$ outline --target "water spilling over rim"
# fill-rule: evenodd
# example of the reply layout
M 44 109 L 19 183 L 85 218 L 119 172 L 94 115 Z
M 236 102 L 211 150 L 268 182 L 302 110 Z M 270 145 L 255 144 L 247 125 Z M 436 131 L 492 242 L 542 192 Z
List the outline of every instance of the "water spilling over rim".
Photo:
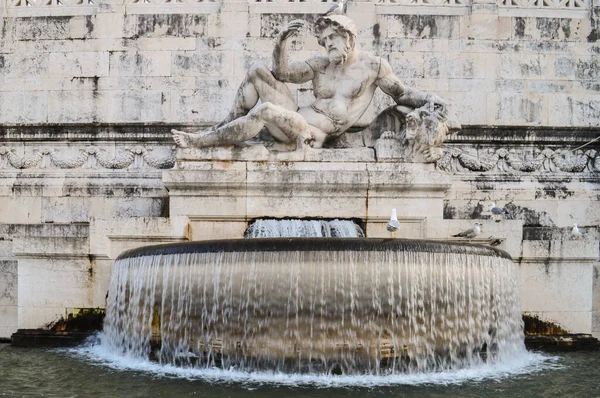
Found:
M 491 380 L 499 381 L 506 378 L 532 374 L 549 369 L 559 369 L 564 367 L 558 362 L 559 357 L 525 351 L 501 363 L 484 364 L 469 368 L 438 372 L 393 374 L 383 375 L 337 375 L 315 374 L 288 374 L 279 372 L 257 371 L 251 372 L 233 369 L 180 367 L 128 356 L 117 355 L 102 344 L 103 334 L 99 333 L 84 345 L 66 350 L 71 354 L 100 365 L 124 372 L 130 371 L 147 373 L 160 377 L 190 380 L 198 380 L 225 385 L 238 385 L 251 389 L 266 385 L 295 387 L 332 388 L 376 388 L 397 386 L 454 385 Z
M 147 246 L 126 251 L 119 255 L 118 260 L 128 259 L 147 256 L 200 253 L 264 252 L 305 251 L 364 251 L 379 252 L 386 251 L 461 254 L 502 258 L 512 260 L 511 256 L 505 251 L 492 247 L 472 244 L 424 240 L 402 239 L 367 238 L 257 238 L 253 239 L 239 239 L 217 240 L 186 242 Z

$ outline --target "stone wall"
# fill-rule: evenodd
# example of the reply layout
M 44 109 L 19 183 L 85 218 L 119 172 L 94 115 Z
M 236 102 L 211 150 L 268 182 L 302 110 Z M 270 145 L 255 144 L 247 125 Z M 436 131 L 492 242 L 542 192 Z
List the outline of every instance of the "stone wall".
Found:
M 489 3 L 415 1 L 412 5 L 353 0 L 347 13 L 357 21 L 361 48 L 386 57 L 404 82 L 451 99 L 463 129 L 446 141 L 447 153 L 437 164 L 419 167 L 377 159 L 371 147 L 358 150 L 327 150 L 291 155 L 269 155 L 263 159 L 217 150 L 207 155 L 175 150 L 169 129 L 211 124 L 223 117 L 248 66 L 257 60 L 269 61 L 274 36 L 283 22 L 295 18 L 313 20 L 331 5 L 326 2 L 250 2 L 246 0 L 206 1 L 183 5 L 137 2 L 51 2 L 46 6 L 35 0 L 9 0 L 0 20 L 0 339 L 20 328 L 46 327 L 80 308 L 104 307 L 112 262 L 123 250 L 147 244 L 197 239 L 241 237 L 249 221 L 257 217 L 343 217 L 363 220 L 368 236 L 389 236 L 385 230 L 390 207 L 397 207 L 402 225 L 399 237 L 445 239 L 480 220 L 485 234 L 476 243 L 489 243 L 488 236 L 496 237 L 518 263 L 522 310 L 573 332 L 600 334 L 600 291 L 598 281 L 600 146 L 594 140 L 600 132 L 598 5 L 584 1 L 552 2 L 524 1 Z M 298 60 L 320 51 L 315 39 L 306 35 L 292 45 Z M 498 224 L 485 208 L 492 199 L 512 214 Z M 361 122 L 366 122 L 390 101 L 380 94 Z M 573 221 L 579 223 L 585 236 L 581 241 L 571 239 L 568 232 Z M 293 91 L 301 104 L 310 101 L 309 85 Z
M 259 2 L 252 0 L 201 1 L 187 5 L 153 2 L 112 2 L 108 0 L 96 5 L 64 1 L 46 6 L 35 0 L 11 0 L 0 22 L 0 123 L 121 123 L 144 122 L 209 124 L 220 120 L 228 110 L 234 93 L 248 67 L 257 60 L 270 61 L 273 38 L 282 24 L 295 17 L 312 21 L 329 7 L 329 2 Z M 599 82 L 600 46 L 598 39 L 598 6 L 587 1 L 551 2 L 524 1 L 483 4 L 460 1 L 400 3 L 353 0 L 347 12 L 358 24 L 360 46 L 389 60 L 396 74 L 407 83 L 451 99 L 461 124 L 569 126 L 598 126 L 600 122 Z M 307 30 L 292 46 L 295 59 L 304 59 L 321 50 Z M 311 94 L 302 86 L 294 92 L 301 104 L 308 101 Z M 375 101 L 375 110 L 390 102 L 380 95 Z
M 202 239 L 242 238 L 249 222 L 260 217 L 348 218 L 361 220 L 368 237 L 389 237 L 385 228 L 391 208 L 397 208 L 401 226 L 397 237 L 445 240 L 478 222 L 483 225 L 482 235 L 471 242 L 488 245 L 494 237 L 519 265 L 518 276 L 523 312 L 573 333 L 599 333 L 600 303 L 598 289 L 600 167 L 598 142 L 590 142 L 600 131 L 592 128 L 496 127 L 466 127 L 448 137 L 445 156 L 434 165 L 399 163 L 393 159 L 377 159 L 373 148 L 307 150 L 303 152 L 277 153 L 222 149 L 174 151 L 167 126 L 77 126 L 13 127 L 0 128 L 0 141 L 5 149 L 0 155 L 0 257 L 3 265 L 0 279 L 3 338 L 18 328 L 46 327 L 80 308 L 104 308 L 112 263 L 122 251 L 144 245 Z M 509 215 L 496 223 L 487 208 L 491 200 L 508 210 Z M 572 239 L 569 228 L 577 221 L 584 235 L 580 240 Z

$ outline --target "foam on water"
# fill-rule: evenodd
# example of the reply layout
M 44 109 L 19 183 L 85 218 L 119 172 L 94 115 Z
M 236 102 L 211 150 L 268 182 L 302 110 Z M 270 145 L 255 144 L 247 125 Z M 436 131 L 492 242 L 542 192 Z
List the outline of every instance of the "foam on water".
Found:
M 82 346 L 67 350 L 73 355 L 84 358 L 93 363 L 120 371 L 144 372 L 157 377 L 178 378 L 189 380 L 199 380 L 222 384 L 236 384 L 251 389 L 261 385 L 279 385 L 291 387 L 309 386 L 317 388 L 358 387 L 363 388 L 384 387 L 406 385 L 453 385 L 490 380 L 500 380 L 511 377 L 535 373 L 545 370 L 562 368 L 556 357 L 533 352 L 525 352 L 499 363 L 481 365 L 451 371 L 378 375 L 343 375 L 305 374 L 292 374 L 261 371 L 246 372 L 233 369 L 182 367 L 170 365 L 164 365 L 137 357 L 117 355 L 102 342 L 104 336 L 100 332 L 94 340 Z

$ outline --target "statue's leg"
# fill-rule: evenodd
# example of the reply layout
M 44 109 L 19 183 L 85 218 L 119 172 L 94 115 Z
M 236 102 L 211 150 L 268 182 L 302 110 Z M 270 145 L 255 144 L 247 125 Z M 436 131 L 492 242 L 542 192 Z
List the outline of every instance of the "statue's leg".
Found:
M 269 102 L 280 106 L 290 110 L 296 110 L 297 106 L 287 85 L 275 78 L 269 68 L 263 62 L 258 62 L 251 67 L 236 93 L 233 106 L 227 117 L 216 126 L 218 128 L 240 117 L 247 115 L 250 110 L 256 105 L 259 99 L 264 103 Z
M 309 139 L 313 141 L 313 147 L 321 147 L 326 135 L 314 127 L 308 124 L 304 118 L 296 112 L 267 102 L 253 108 L 247 115 L 236 119 L 216 129 L 200 133 L 189 133 L 173 130 L 174 138 L 178 145 L 182 147 L 202 147 L 225 146 L 239 144 L 257 136 L 263 127 L 267 127 L 268 131 L 279 141 L 285 143 L 295 143 L 300 135 L 310 135 Z

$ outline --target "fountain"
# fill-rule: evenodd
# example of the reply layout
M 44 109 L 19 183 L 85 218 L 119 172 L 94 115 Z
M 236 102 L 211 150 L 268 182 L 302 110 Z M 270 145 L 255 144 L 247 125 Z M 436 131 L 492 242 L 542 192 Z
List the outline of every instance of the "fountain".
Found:
M 104 331 L 105 342 L 113 352 L 179 366 L 233 368 L 244 371 L 269 370 L 277 372 L 331 374 L 380 374 L 450 370 L 504 360 L 524 351 L 522 327 L 513 262 L 507 253 L 490 247 L 419 240 L 348 238 L 258 238 L 208 241 L 144 247 L 124 252 L 114 264 Z
M 219 367 L 244 371 L 268 371 L 301 374 L 367 374 L 371 375 L 449 370 L 502 361 L 524 351 L 522 326 L 513 261 L 506 252 L 487 247 L 424 240 L 368 239 L 354 223 L 336 220 L 258 220 L 245 231 L 248 239 L 203 241 L 145 247 L 123 252 L 113 268 L 104 332 L 106 343 L 113 352 L 170 365 L 200 368 Z M 386 60 L 361 51 L 357 46 L 355 22 L 343 15 L 320 16 L 313 25 L 313 32 L 329 54 L 288 65 L 286 43 L 307 24 L 297 20 L 284 24 L 276 38 L 272 70 L 261 62 L 252 66 L 237 91 L 230 114 L 217 126 L 195 132 L 171 130 L 179 148 L 178 169 L 166 175 L 175 214 L 189 216 L 189 203 L 203 203 L 207 196 L 221 197 L 233 177 L 232 193 L 245 195 L 230 212 L 219 209 L 233 221 L 241 208 L 263 216 L 266 210 L 299 209 L 337 216 L 358 201 L 380 200 L 390 192 L 409 192 L 408 198 L 430 198 L 431 192 L 448 189 L 433 171 L 407 163 L 433 163 L 444 156 L 442 144 L 448 131 L 461 127 L 449 116 L 446 102 L 436 95 L 403 85 Z M 376 117 L 359 139 L 364 148 L 328 149 L 349 146 L 346 135 L 367 109 L 378 87 L 396 103 Z M 288 94 L 287 83 L 312 83 L 315 99 L 310 105 L 298 106 Z M 276 166 L 292 162 L 333 162 L 317 172 L 301 176 L 293 173 L 315 166 L 311 163 L 280 173 Z M 376 161 L 367 145 L 374 148 L 379 160 L 392 160 L 379 167 L 347 168 L 346 160 Z M 213 162 L 224 160 L 226 170 L 236 162 L 254 162 L 221 177 Z M 208 188 L 202 185 L 208 160 L 211 164 Z M 355 193 L 373 184 L 380 188 L 368 187 L 365 199 Z M 185 191 L 178 199 L 177 189 Z

